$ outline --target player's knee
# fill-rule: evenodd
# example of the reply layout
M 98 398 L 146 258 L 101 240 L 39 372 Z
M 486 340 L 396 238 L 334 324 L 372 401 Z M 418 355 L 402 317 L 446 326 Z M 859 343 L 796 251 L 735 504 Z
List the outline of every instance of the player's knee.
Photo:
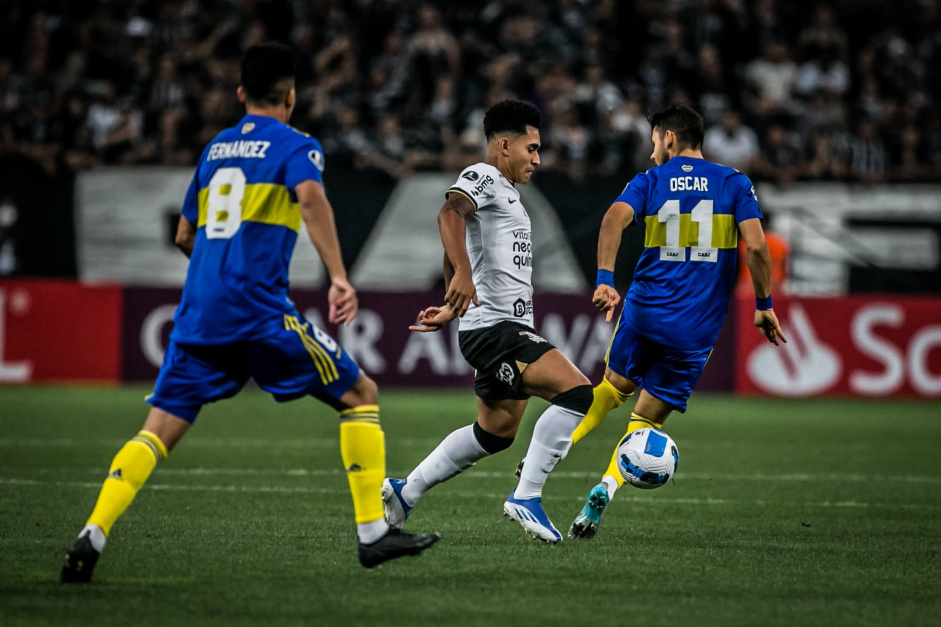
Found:
M 494 454 L 504 450 L 510 447 L 515 439 L 513 436 L 509 437 L 502 437 L 488 432 L 483 429 L 477 421 L 473 425 L 473 431 L 476 439 L 480 446 L 489 454 Z
M 361 373 L 351 391 L 355 392 L 356 400 L 356 405 L 376 405 L 378 402 L 378 386 L 366 373 Z
M 589 384 L 577 386 L 557 396 L 550 400 L 552 404 L 583 415 L 587 413 L 593 402 L 593 387 Z

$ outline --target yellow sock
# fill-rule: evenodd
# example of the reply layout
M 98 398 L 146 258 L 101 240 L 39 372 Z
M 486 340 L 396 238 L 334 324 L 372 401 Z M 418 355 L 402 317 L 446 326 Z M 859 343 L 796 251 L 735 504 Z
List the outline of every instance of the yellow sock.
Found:
M 384 435 L 379 425 L 378 405 L 365 405 L 342 411 L 340 417 L 340 444 L 342 460 L 346 469 L 353 501 L 356 522 L 360 524 L 383 519 L 383 508 L 381 496 L 381 489 L 385 474 L 385 458 Z
M 123 514 L 153 470 L 159 460 L 166 458 L 168 452 L 166 447 L 156 435 L 147 431 L 140 431 L 137 435 L 125 444 L 113 459 L 108 476 L 103 485 L 94 509 L 86 524 L 96 524 L 108 535 L 111 528 L 119 516 Z
M 573 445 L 582 439 L 602 422 L 609 412 L 623 404 L 630 395 L 621 392 L 604 377 L 601 382 L 593 390 L 593 402 L 588 412 L 572 435 Z
M 631 415 L 631 420 L 624 435 L 618 442 L 618 444 L 615 448 L 608 467 L 603 476 L 610 476 L 616 481 L 619 489 L 625 482 L 618 467 L 618 459 L 617 452 L 621 442 L 628 435 L 634 431 L 643 428 L 652 427 L 658 429 L 662 429 L 662 423 L 657 423 L 642 417 L 632 412 Z

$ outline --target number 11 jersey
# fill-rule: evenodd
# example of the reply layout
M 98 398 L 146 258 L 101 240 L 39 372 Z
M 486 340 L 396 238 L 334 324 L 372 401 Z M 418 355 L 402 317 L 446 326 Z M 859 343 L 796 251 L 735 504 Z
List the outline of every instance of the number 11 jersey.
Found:
M 182 299 L 174 318 L 173 341 L 185 345 L 216 345 L 256 339 L 265 334 L 265 324 L 295 310 L 290 299 L 288 269 L 302 221 L 295 191 L 297 185 L 309 179 L 321 184 L 324 159 L 320 145 L 316 140 L 270 117 L 247 115 L 237 125 L 220 133 L 202 153 L 182 207 L 182 215 L 197 228 L 195 246 L 191 257 Z
M 737 170 L 701 159 L 688 157 L 674 157 L 664 164 L 637 175 L 615 201 L 629 204 L 635 212 L 633 225 L 643 222 L 646 230 L 644 248 L 635 271 L 632 284 L 626 296 L 623 316 L 635 331 L 653 340 L 672 347 L 688 350 L 707 348 L 714 345 L 725 317 L 736 276 L 738 224 L 745 220 L 762 217 L 752 183 L 747 176 Z

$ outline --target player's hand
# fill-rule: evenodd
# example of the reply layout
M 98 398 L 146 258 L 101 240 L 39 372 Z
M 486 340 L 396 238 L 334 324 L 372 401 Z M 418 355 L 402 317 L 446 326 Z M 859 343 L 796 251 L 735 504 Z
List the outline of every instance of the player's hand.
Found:
M 606 285 L 599 285 L 595 291 L 592 300 L 593 304 L 598 307 L 600 311 L 607 312 L 605 322 L 611 322 L 614 310 L 622 298 L 613 287 Z
M 445 326 L 458 315 L 449 306 L 439 307 L 434 306 L 420 311 L 418 317 L 418 324 L 409 326 L 409 330 L 421 332 L 436 332 Z
M 782 332 L 780 324 L 773 310 L 755 310 L 754 324 L 768 341 L 777 346 L 779 345 L 778 340 L 788 343 Z
M 348 326 L 355 318 L 358 312 L 358 300 L 355 289 L 346 279 L 340 278 L 333 278 L 328 293 L 329 314 L 328 319 L 331 324 L 344 324 Z
M 475 305 L 479 305 L 474 284 L 470 271 L 463 271 L 456 271 L 451 281 L 447 292 L 445 296 L 445 300 L 456 315 L 463 317 L 467 311 L 471 303 Z

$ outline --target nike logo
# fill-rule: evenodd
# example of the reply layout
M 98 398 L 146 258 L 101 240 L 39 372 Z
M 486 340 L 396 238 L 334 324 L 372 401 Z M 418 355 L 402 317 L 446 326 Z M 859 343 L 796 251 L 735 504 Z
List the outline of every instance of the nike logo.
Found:
M 507 199 L 509 200 L 509 204 L 513 204 L 518 201 L 513 199 Z

